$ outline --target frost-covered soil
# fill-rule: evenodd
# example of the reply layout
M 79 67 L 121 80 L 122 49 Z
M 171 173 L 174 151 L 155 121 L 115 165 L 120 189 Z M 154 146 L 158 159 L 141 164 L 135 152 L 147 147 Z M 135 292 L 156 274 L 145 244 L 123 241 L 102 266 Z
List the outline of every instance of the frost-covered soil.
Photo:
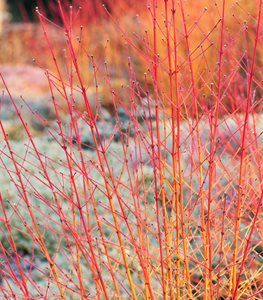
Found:
M 86 124 L 80 126 L 83 140 L 81 151 L 76 144 L 62 146 L 55 123 L 46 129 L 41 135 L 33 138 L 33 144 L 24 135 L 22 140 L 9 141 L 11 154 L 5 141 L 1 137 L 0 148 L 0 182 L 1 192 L 8 219 L 12 227 L 12 236 L 16 244 L 22 268 L 28 276 L 28 286 L 32 292 L 32 297 L 42 297 L 46 293 L 46 299 L 55 299 L 58 292 L 53 282 L 49 265 L 32 234 L 34 228 L 25 199 L 29 199 L 31 209 L 35 216 L 38 227 L 42 233 L 49 251 L 59 269 L 62 282 L 67 282 L 73 293 L 77 282 L 76 272 L 73 272 L 75 262 L 72 258 L 76 254 L 74 232 L 78 234 L 84 245 L 88 247 L 77 207 L 79 203 L 83 208 L 82 212 L 86 218 L 96 252 L 102 261 L 106 259 L 98 229 L 98 223 L 102 228 L 108 245 L 110 255 L 116 258 L 120 257 L 119 248 L 113 245 L 117 242 L 107 191 L 105 185 L 105 177 L 109 184 L 114 203 L 118 212 L 120 212 L 120 201 L 128 218 L 132 232 L 136 236 L 136 212 L 139 202 L 141 211 L 147 210 L 147 218 L 145 225 L 148 229 L 148 234 L 152 263 L 158 254 L 156 211 L 153 190 L 154 174 L 150 130 L 151 125 L 153 129 L 154 145 L 156 141 L 156 124 L 153 117 L 137 123 L 137 134 L 131 131 L 133 124 L 122 110 L 122 119 L 118 121 L 110 119 L 101 123 L 99 131 L 107 157 L 103 161 L 104 172 L 102 171 L 90 132 Z M 235 115 L 231 118 L 220 119 L 216 138 L 217 150 L 215 158 L 216 174 L 213 191 L 213 201 L 212 209 L 217 212 L 220 198 L 226 194 L 229 200 L 235 197 L 238 181 L 241 138 L 244 115 Z M 198 180 L 200 164 L 198 153 L 197 128 L 194 121 L 188 120 L 181 123 L 181 144 L 180 151 L 183 182 L 184 202 L 192 230 L 200 226 L 200 204 L 198 200 L 200 185 Z M 246 163 L 250 165 L 247 171 L 255 182 L 254 187 L 256 191 L 260 188 L 257 169 L 256 155 L 262 155 L 263 137 L 263 115 L 250 116 L 246 141 L 247 149 Z M 20 275 L 13 251 L 10 247 L 10 237 L 3 222 L 0 222 L 0 237 L 2 244 L 7 250 L 7 254 L 1 254 L 0 267 L 2 271 L 1 286 L 9 291 L 8 283 L 12 288 L 14 293 L 21 293 L 16 283 L 11 279 L 12 273 L 20 279 Z M 160 123 L 162 164 L 167 180 L 166 188 L 171 195 L 172 169 L 172 142 L 171 121 L 167 117 Z M 202 119 L 198 125 L 201 138 L 202 166 L 204 175 L 203 189 L 206 194 L 208 190 L 208 176 L 210 140 L 210 126 L 208 120 Z M 123 234 L 130 265 L 133 270 L 135 281 L 140 287 L 141 270 L 134 250 L 129 241 L 127 225 L 122 221 L 120 227 Z M 88 264 L 83 257 L 82 271 L 86 280 L 86 290 L 92 296 L 95 292 L 94 282 Z M 188 253 L 198 258 L 201 254 L 196 251 L 196 244 L 200 243 L 201 235 L 197 231 Z M 120 265 L 117 274 L 124 287 L 127 286 L 125 271 Z M 107 286 L 112 287 L 112 280 L 105 266 L 103 276 Z M 160 282 L 157 274 L 152 277 L 157 292 L 160 288 Z M 20 181 L 11 156 L 15 159 L 21 177 Z M 231 230 L 225 233 L 231 242 Z M 220 220 L 219 215 L 213 215 L 215 220 Z M 111 176 L 115 178 L 116 187 L 111 180 Z M 253 204 L 248 200 L 246 207 Z M 97 208 L 95 218 L 94 203 Z M 68 130 L 65 126 L 65 137 Z M 119 130 L 125 126 L 127 130 Z M 145 189 L 141 188 L 145 183 Z M 72 173 L 69 171 L 70 164 Z M 73 222 L 74 216 L 77 221 Z

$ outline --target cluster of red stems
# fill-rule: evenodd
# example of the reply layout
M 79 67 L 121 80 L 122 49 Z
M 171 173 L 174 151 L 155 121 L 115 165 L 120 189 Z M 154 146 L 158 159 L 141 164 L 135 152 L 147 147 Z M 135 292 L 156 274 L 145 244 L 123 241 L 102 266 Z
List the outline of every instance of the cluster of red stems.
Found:
M 55 161 L 41 152 L 17 103 L 8 95 L 27 136 L 25 143 L 27 150 L 37 161 L 37 173 L 25 167 L 25 161 L 31 165 L 29 158 L 20 156 L 7 134 L 4 124 L 0 121 L 2 137 L 1 154 L 9 159 L 10 165 L 1 162 L 1 173 L 5 172 L 17 191 L 17 199 L 5 199 L 0 195 L 0 218 L 2 239 L 0 243 L 0 299 L 245 299 L 263 299 L 262 263 L 262 200 L 263 196 L 262 151 L 256 124 L 249 121 L 260 114 L 261 83 L 258 68 L 260 64 L 260 41 L 262 37 L 262 0 L 255 1 L 255 14 L 250 14 L 245 2 L 240 3 L 227 0 L 213 1 L 199 11 L 196 19 L 189 21 L 191 6 L 182 0 L 144 1 L 129 9 L 129 3 L 119 0 L 102 6 L 93 1 L 79 1 L 70 7 L 58 1 L 54 8 L 63 25 L 58 25 L 46 18 L 40 7 L 36 10 L 48 47 L 53 69 L 45 72 L 50 89 L 51 101 L 58 125 L 56 134 L 50 130 L 50 136 L 61 148 L 62 161 Z M 93 25 L 78 26 L 96 12 L 113 24 L 125 51 L 119 55 L 118 49 L 106 41 L 105 52 L 115 52 L 124 61 L 123 53 L 127 53 L 126 63 L 128 84 L 125 88 L 126 97 L 121 97 L 111 84 L 111 64 L 92 55 L 82 39 Z M 95 86 L 98 101 L 100 84 L 108 87 L 113 114 L 120 104 L 129 116 L 134 128 L 134 136 L 120 139 L 120 154 L 110 152 L 114 137 L 102 141 L 97 124 L 97 117 L 101 104 L 97 103 L 97 111 L 92 107 L 87 88 L 91 85 Z M 14 229 L 24 232 L 33 245 L 29 260 L 31 267 L 28 271 L 23 267 L 25 259 L 13 237 Z M 65 56 L 62 64 L 47 31 L 52 25 L 65 34 Z M 239 119 L 233 136 L 238 132 L 239 139 L 233 144 L 218 131 L 222 120 L 233 120 L 237 115 Z M 78 126 L 79 118 L 89 127 L 94 142 L 93 157 L 82 145 L 82 137 Z M 141 34 L 123 29 L 118 20 L 129 13 L 135 17 L 130 19 L 142 26 Z M 70 92 L 75 89 L 81 94 L 85 113 L 78 111 Z M 143 109 L 155 118 L 145 118 L 146 130 L 135 117 L 138 109 Z M 50 198 L 33 187 L 27 178 L 33 178 L 50 191 Z M 48 270 L 42 270 L 33 257 L 37 248 L 48 266 Z M 45 275 L 42 285 L 30 277 L 30 269 L 37 269 Z M 45 236 L 47 230 L 56 238 L 56 250 L 51 253 Z M 80 63 L 80 59 L 91 65 L 92 79 L 89 83 L 83 75 L 87 70 Z M 202 19 L 211 14 L 213 9 L 212 22 L 208 32 L 202 30 Z M 40 212 L 43 218 L 38 218 L 36 201 L 53 213 Z M 111 161 L 112 155 L 118 162 L 122 171 L 117 176 Z M 64 114 L 68 115 L 69 136 L 64 133 L 63 120 Z M 15 229 L 12 220 L 15 214 L 21 221 L 21 226 Z M 55 166 L 65 166 L 66 174 L 59 174 Z M 237 13 L 230 16 L 228 10 L 230 1 Z M 27 219 L 20 213 L 19 205 L 27 210 Z M 58 87 L 62 93 L 59 102 L 54 94 Z M 67 262 L 67 269 L 59 263 L 59 255 Z M 61 179 L 60 184 L 52 182 L 54 175 Z M 193 39 L 196 32 L 202 37 L 198 42 Z M 132 155 L 129 147 L 132 142 L 135 150 Z M 236 26 L 228 26 L 229 17 Z M 70 187 L 69 192 L 65 187 L 65 181 Z M 248 18 L 244 25 L 242 16 Z M 140 69 L 133 61 L 141 63 Z M 167 147 L 168 138 L 172 147 Z

